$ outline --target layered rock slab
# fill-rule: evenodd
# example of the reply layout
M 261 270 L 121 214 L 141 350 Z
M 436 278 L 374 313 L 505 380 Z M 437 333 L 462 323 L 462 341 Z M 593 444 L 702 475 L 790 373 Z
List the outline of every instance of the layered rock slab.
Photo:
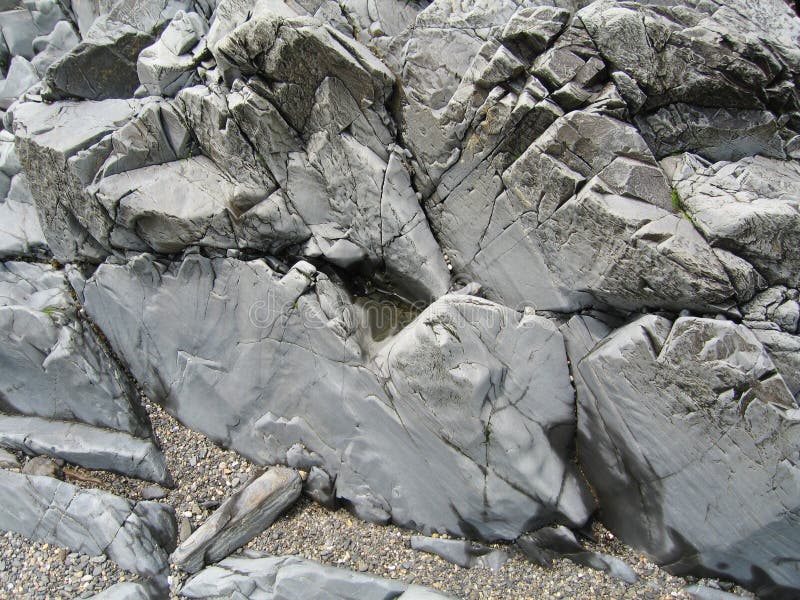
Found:
M 376 341 L 360 308 L 336 282 L 302 261 L 282 276 L 262 262 L 188 256 L 180 263 L 164 264 L 144 254 L 127 264 L 103 264 L 85 286 L 85 306 L 148 393 L 185 424 L 261 463 L 287 463 L 328 481 L 335 494 L 363 518 L 422 529 L 456 532 L 489 539 L 510 539 L 534 525 L 558 519 L 576 525 L 586 521 L 593 504 L 570 462 L 568 452 L 574 425 L 574 406 L 561 336 L 547 319 L 518 313 L 488 301 L 469 296 L 445 295 L 395 336 Z M 136 331 L 124 325 L 134 321 L 141 325 Z
M 171 557 L 172 563 L 185 571 L 192 573 L 199 571 L 206 564 L 214 563 L 226 557 L 271 525 L 281 513 L 294 503 L 300 495 L 302 487 L 300 475 L 294 470 L 283 467 L 273 467 L 247 483 L 219 507 L 209 519 L 205 522 L 186 540 L 178 547 Z
M 91 468 L 106 469 L 167 484 L 171 483 L 163 455 L 153 439 L 149 421 L 132 386 L 88 324 L 79 319 L 64 274 L 48 265 L 30 263 L 9 262 L 0 264 L 0 328 L 4 341 L 0 353 L 0 443 L 33 454 L 48 454 Z
M 47 542 L 89 555 L 105 554 L 121 568 L 140 575 L 163 593 L 168 590 L 167 577 L 169 572 L 167 553 L 174 548 L 176 529 L 173 508 L 167 505 L 150 502 L 133 503 L 125 499 L 97 490 L 84 490 L 49 477 L 26 475 L 0 470 L 0 529 L 17 532 L 30 539 Z
M 430 589 L 397 581 L 323 565 L 313 561 L 292 556 L 287 557 L 252 554 L 246 557 L 230 557 L 213 566 L 208 567 L 190 579 L 181 590 L 182 597 L 198 600 L 226 597 L 234 598 L 246 597 L 251 600 L 336 599 L 358 598 L 364 600 L 383 600 L 389 598 L 407 600 L 444 600 L 449 597 Z
M 653 315 L 641 318 L 604 338 L 605 326 L 587 318 L 575 317 L 569 325 L 568 339 L 578 392 L 579 456 L 584 471 L 598 496 L 604 522 L 627 543 L 643 550 L 675 573 L 699 573 L 734 579 L 766 598 L 793 598 L 800 583 L 795 562 L 785 558 L 798 556 L 800 470 L 797 461 L 800 421 L 797 405 L 763 346 L 748 328 L 728 321 L 686 317 L 673 322 Z

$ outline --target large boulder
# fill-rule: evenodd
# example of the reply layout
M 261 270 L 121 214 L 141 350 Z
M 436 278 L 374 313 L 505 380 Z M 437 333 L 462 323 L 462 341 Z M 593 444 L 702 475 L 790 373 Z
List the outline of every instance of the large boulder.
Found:
M 0 264 L 0 330 L 4 339 L 0 354 L 0 444 L 33 454 L 48 454 L 89 468 L 106 469 L 167 484 L 171 483 L 163 455 L 153 439 L 149 422 L 135 390 L 90 326 L 79 318 L 63 273 L 41 264 L 9 262 Z
M 642 550 L 673 573 L 710 575 L 736 580 L 764 598 L 795 598 L 800 579 L 793 561 L 785 560 L 800 553 L 800 470 L 796 454 L 800 437 L 800 411 L 764 347 L 747 327 L 728 321 L 685 317 L 674 322 L 649 314 L 603 338 L 603 325 L 586 318 L 573 318 L 568 335 L 578 394 L 578 451 L 582 468 L 598 496 L 603 522 L 624 541 Z M 592 350 L 592 339 L 602 340 Z
M 585 522 L 593 505 L 568 455 L 574 422 L 574 406 L 562 340 L 554 325 L 542 317 L 524 316 L 500 305 L 470 296 L 444 296 L 397 333 L 407 308 L 398 303 L 353 302 L 342 286 L 304 262 L 281 276 L 263 262 L 205 258 L 192 254 L 179 263 L 165 264 L 143 255 L 125 264 L 101 266 L 85 286 L 85 307 L 150 396 L 185 424 L 261 463 L 284 463 L 314 473 L 318 484 L 327 481 L 335 496 L 351 505 L 356 514 L 371 520 L 492 539 L 512 539 L 528 528 L 557 519 L 577 526 Z

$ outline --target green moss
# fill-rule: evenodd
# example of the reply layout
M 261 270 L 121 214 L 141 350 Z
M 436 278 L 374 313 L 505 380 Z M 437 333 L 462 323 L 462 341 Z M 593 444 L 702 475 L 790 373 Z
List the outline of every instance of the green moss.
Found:
M 678 192 L 675 188 L 672 188 L 671 193 L 672 203 L 676 213 L 680 215 L 689 221 L 694 225 L 694 222 L 691 216 L 687 211 L 684 203 Z

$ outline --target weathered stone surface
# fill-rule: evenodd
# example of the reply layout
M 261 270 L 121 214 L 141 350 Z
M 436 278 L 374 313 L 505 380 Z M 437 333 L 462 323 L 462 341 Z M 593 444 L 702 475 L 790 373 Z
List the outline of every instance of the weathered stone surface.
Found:
M 737 162 L 708 163 L 693 155 L 686 154 L 663 161 L 680 199 L 681 206 L 691 218 L 696 227 L 713 246 L 725 249 L 750 262 L 771 286 L 781 284 L 796 288 L 800 283 L 800 164 L 796 161 L 781 161 L 758 156 L 745 158 Z
M 774 115 L 768 111 L 761 110 L 710 108 L 679 103 L 662 108 L 653 113 L 636 116 L 636 123 L 642 135 L 658 159 L 674 154 L 689 151 L 712 161 L 732 161 L 757 154 L 780 159 L 785 157 L 784 144 L 779 134 L 780 124 Z
M 0 256 L 5 257 L 41 257 L 47 254 L 48 247 L 39 220 L 27 177 L 23 172 L 13 176 L 10 180 L 8 194 L 0 203 Z
M 191 83 L 196 77 L 196 69 L 205 50 L 204 46 L 193 50 L 208 29 L 204 18 L 196 13 L 179 11 L 173 18 L 156 43 L 146 48 L 139 53 L 137 61 L 137 71 L 140 82 L 149 94 L 168 96 L 173 96 L 177 91 Z
M 0 448 L 0 468 L 7 469 L 18 469 L 20 466 L 18 461 L 16 457 L 12 453 Z
M 721 263 L 690 222 L 673 213 L 668 183 L 642 138 L 631 125 L 603 115 L 578 110 L 556 120 L 503 174 L 477 170 L 429 212 L 440 240 L 456 268 L 485 285 L 487 296 L 512 306 L 529 303 L 540 309 L 572 310 L 600 301 L 631 310 L 652 305 L 672 308 L 724 306 L 732 303 L 735 292 Z
M 290 448 L 299 443 L 306 449 L 296 468 L 320 467 L 335 479 L 335 494 L 363 518 L 492 539 L 512 539 L 535 523 L 547 523 L 555 517 L 576 525 L 585 522 L 593 504 L 566 455 L 575 411 L 561 336 L 546 318 L 522 315 L 494 303 L 468 296 L 447 296 L 435 303 L 395 337 L 376 337 L 369 320 L 334 281 L 302 262 L 281 277 L 261 261 L 211 260 L 195 255 L 167 266 L 143 255 L 124 265 L 103 264 L 84 288 L 85 306 L 148 393 L 186 424 L 262 463 L 286 462 Z M 134 331 L 126 325 L 133 320 L 142 328 Z
M 62 469 L 56 462 L 45 456 L 34 456 L 26 461 L 21 470 L 21 474 L 36 476 L 48 477 L 60 480 L 64 480 L 64 474 Z
M 0 445 L 33 455 L 46 455 L 91 469 L 110 471 L 171 486 L 172 479 L 167 469 L 164 456 L 152 439 L 137 438 L 129 434 L 72 422 L 4 414 L 0 412 Z
M 800 31 L 800 22 L 780 0 L 753 2 L 742 0 L 699 2 L 670 2 L 597 0 L 575 15 L 584 25 L 604 60 L 616 70 L 627 73 L 647 96 L 643 109 L 653 109 L 676 102 L 736 108 L 764 108 L 764 89 L 778 88 L 800 69 L 800 56 L 796 44 Z M 794 94 L 792 105 L 797 107 L 797 98 Z
M 230 555 L 233 551 L 245 544 L 268 527 L 289 507 L 296 501 L 300 494 L 302 485 L 298 471 L 282 467 L 272 467 L 262 474 L 254 478 L 230 497 L 186 540 L 182 542 L 171 557 L 171 562 L 183 570 L 193 574 L 208 564 L 215 563 Z
M 136 68 L 137 57 L 142 50 L 154 42 L 156 33 L 180 10 L 186 10 L 191 3 L 172 0 L 118 0 L 108 12 L 96 18 L 82 36 L 82 41 L 67 54 L 51 64 L 44 77 L 51 98 L 75 97 L 96 100 L 112 98 L 130 98 L 139 84 Z
M 43 76 L 51 64 L 69 52 L 80 43 L 80 38 L 75 32 L 69 21 L 58 21 L 50 34 L 38 37 L 33 40 L 33 48 L 36 54 L 31 61 L 39 76 Z
M 508 560 L 508 554 L 501 550 L 495 550 L 489 547 L 464 540 L 451 540 L 440 538 L 417 536 L 412 536 L 410 541 L 412 549 L 437 555 L 447 561 L 465 568 L 477 567 L 488 568 L 495 572 L 499 571 L 500 567 Z
M 13 129 L 18 156 L 26 172 L 48 244 L 55 258 L 64 262 L 79 260 L 99 261 L 109 253 L 90 232 L 108 220 L 101 208 L 86 202 L 82 189 L 96 175 L 91 163 L 102 162 L 105 156 L 98 160 L 86 151 L 95 146 L 99 140 L 118 129 L 135 115 L 141 107 L 140 101 L 108 100 L 103 102 L 27 103 L 17 105 L 13 111 Z
M 149 423 L 132 387 L 89 328 L 77 318 L 63 274 L 48 265 L 8 262 L 0 265 L 0 328 L 4 341 L 0 348 L 0 394 L 3 412 L 60 420 L 77 421 L 88 425 L 122 431 L 141 437 L 150 437 Z
M 122 498 L 96 490 L 84 490 L 49 477 L 31 476 L 0 470 L 0 529 L 17 532 L 30 539 L 47 542 L 89 555 L 105 554 L 120 567 L 145 577 L 163 591 L 167 589 L 168 562 L 167 553 L 170 548 L 163 541 L 175 536 L 174 512 L 171 506 L 148 502 L 133 503 Z
M 765 347 L 790 390 L 797 400 L 800 400 L 800 336 L 772 330 L 755 329 L 753 333 Z
M 197 600 L 243 596 L 253 600 L 310 600 L 358 598 L 362 600 L 382 600 L 386 598 L 395 598 L 405 600 L 443 600 L 448 597 L 435 591 L 399 581 L 327 566 L 294 556 L 280 557 L 253 554 L 246 557 L 230 557 L 216 565 L 208 567 L 190 579 L 181 590 L 181 596 Z
M 796 403 L 763 346 L 748 328 L 727 321 L 680 317 L 675 323 L 657 316 L 646 316 L 614 332 L 585 356 L 572 354 L 578 392 L 579 456 L 583 469 L 599 497 L 605 523 L 623 540 L 644 551 L 676 573 L 704 573 L 736 580 L 766 598 L 789 598 L 800 583 L 794 565 L 777 557 L 797 556 L 800 521 L 798 502 L 800 480 L 796 452 L 800 430 Z
M 14 102 L 26 91 L 31 87 L 39 82 L 39 77 L 33 65 L 23 57 L 19 56 L 15 56 L 12 60 L 8 71 L 5 78 L 0 83 L 0 109 L 5 110 Z

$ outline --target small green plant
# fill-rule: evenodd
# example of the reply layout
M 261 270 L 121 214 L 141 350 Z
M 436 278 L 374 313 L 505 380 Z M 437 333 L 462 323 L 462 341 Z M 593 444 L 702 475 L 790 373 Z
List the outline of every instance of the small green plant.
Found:
M 678 192 L 674 187 L 671 191 L 672 204 L 676 212 L 689 221 L 694 224 L 694 222 L 691 216 L 687 211 L 684 203 Z
M 60 308 L 56 306 L 47 306 L 41 311 L 45 314 L 50 317 L 54 319 L 56 316 L 60 314 Z
M 672 188 L 671 192 L 672 202 L 674 208 L 676 212 L 684 212 L 683 204 L 679 194 L 675 188 Z

